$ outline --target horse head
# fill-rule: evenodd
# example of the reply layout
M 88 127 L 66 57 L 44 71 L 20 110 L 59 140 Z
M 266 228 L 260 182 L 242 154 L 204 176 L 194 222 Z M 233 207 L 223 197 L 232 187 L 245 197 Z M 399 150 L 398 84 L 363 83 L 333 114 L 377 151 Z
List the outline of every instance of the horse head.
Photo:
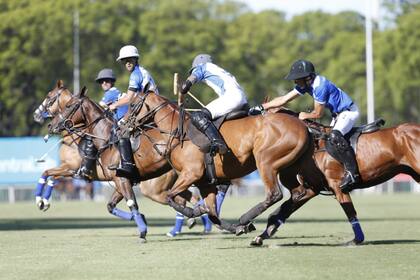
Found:
M 53 118 L 48 126 L 48 130 L 49 134 L 56 134 L 60 133 L 65 130 L 69 131 L 75 126 L 83 124 L 87 122 L 81 109 L 87 91 L 86 87 L 83 87 L 80 93 L 72 95 L 67 99 L 65 101 L 59 102 L 55 105 L 53 105 L 52 109 L 55 114 L 52 114 Z
M 105 139 L 110 132 L 114 120 L 112 114 L 106 111 L 86 95 L 87 91 L 86 87 L 83 87 L 80 93 L 73 95 L 70 100 L 66 103 L 63 111 L 55 116 L 48 126 L 49 130 L 49 133 L 56 134 L 65 131 L 78 134 L 82 131 L 85 133 L 92 133 L 106 136 L 101 138 Z
M 62 80 L 58 80 L 54 89 L 49 92 L 46 97 L 32 115 L 35 121 L 41 124 L 45 121 L 45 119 L 54 117 L 57 114 L 61 112 L 64 108 L 65 104 L 71 99 L 72 93 L 68 89 L 64 87 L 64 84 Z

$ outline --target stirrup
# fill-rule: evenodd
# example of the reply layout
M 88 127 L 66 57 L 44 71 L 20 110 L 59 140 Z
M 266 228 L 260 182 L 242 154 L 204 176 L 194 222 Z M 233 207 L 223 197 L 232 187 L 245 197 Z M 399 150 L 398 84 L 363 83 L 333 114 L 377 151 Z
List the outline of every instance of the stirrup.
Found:
M 227 153 L 228 149 L 227 145 L 220 140 L 213 140 L 211 144 L 212 148 L 211 149 L 218 153 L 222 155 Z
M 360 175 L 358 176 L 354 176 L 350 173 L 352 172 L 347 171 L 345 176 L 344 176 L 340 185 L 341 190 L 345 193 L 348 193 L 353 190 L 355 185 L 359 183 L 360 183 L 361 179 L 360 180 Z
M 93 179 L 93 174 L 89 174 L 84 171 L 83 168 L 79 168 L 73 176 L 73 178 L 78 179 L 80 179 L 88 181 L 92 181 Z M 89 173 L 94 173 L 92 172 L 91 172 Z

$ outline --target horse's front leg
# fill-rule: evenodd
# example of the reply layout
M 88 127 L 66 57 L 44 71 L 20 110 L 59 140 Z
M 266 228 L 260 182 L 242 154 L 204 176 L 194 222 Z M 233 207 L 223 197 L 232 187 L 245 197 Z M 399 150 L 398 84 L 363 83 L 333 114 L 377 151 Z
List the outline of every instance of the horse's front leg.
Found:
M 108 203 L 107 204 L 107 208 L 109 213 L 119 218 L 126 220 L 133 220 L 133 216 L 132 213 L 128 212 L 127 212 L 116 207 L 119 202 L 125 197 L 115 189 Z
M 50 208 L 51 204 L 50 200 L 54 186 L 56 182 L 55 178 L 62 176 L 64 177 L 73 175 L 73 171 L 69 170 L 69 167 L 65 164 L 58 167 L 46 170 L 42 174 L 38 181 L 35 191 L 35 202 L 39 210 L 46 211 Z
M 175 209 L 178 212 L 189 218 L 197 217 L 207 213 L 208 209 L 203 205 L 199 205 L 193 208 L 189 207 L 184 204 L 184 199 L 180 195 L 185 192 L 188 188 L 190 186 L 200 178 L 200 172 L 182 171 L 178 178 L 175 182 L 172 188 L 168 193 L 167 201 L 168 205 Z
M 239 220 L 239 224 L 236 229 L 236 235 L 238 236 L 256 229 L 254 227 L 250 227 L 252 220 L 258 216 L 271 206 L 282 199 L 284 190 L 288 191 L 279 184 L 277 177 L 277 172 L 271 168 L 262 165 L 259 169 L 261 177 L 265 185 L 266 196 L 265 200 L 259 203 L 242 215 Z
M 293 189 L 291 198 L 285 202 L 278 208 L 272 213 L 269 215 L 266 228 L 263 233 L 254 238 L 250 245 L 255 246 L 263 246 L 263 240 L 271 238 L 277 231 L 280 226 L 285 223 L 285 222 L 290 216 L 293 213 L 302 206 L 308 201 L 317 195 L 312 189 L 306 189 L 302 186 Z
M 354 239 L 344 244 L 348 245 L 358 245 L 363 243 L 365 237 L 357 216 L 357 213 L 355 209 L 351 198 L 349 194 L 346 194 L 341 191 L 340 185 L 341 181 L 329 178 L 328 182 L 332 189 L 336 197 L 336 198 L 346 215 L 350 224 L 351 224 L 354 235 Z
M 123 177 L 115 177 L 114 180 L 117 186 L 117 190 L 122 193 L 131 212 L 133 219 L 136 223 L 137 227 L 139 231 L 139 235 L 141 243 L 147 242 L 146 241 L 147 227 L 147 223 L 144 215 L 139 212 L 138 205 L 132 187 L 131 182 L 127 179 Z

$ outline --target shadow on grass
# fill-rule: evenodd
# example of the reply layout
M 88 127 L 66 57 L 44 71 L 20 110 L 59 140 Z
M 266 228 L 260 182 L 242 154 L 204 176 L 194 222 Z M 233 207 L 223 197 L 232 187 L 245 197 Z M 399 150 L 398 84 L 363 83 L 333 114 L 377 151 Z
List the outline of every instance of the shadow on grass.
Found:
M 18 219 L 0 219 L 0 231 L 32 230 L 76 229 L 103 228 L 110 228 L 131 227 L 135 226 L 134 221 L 127 221 L 112 217 L 108 218 L 83 218 L 76 217 L 72 218 L 48 218 Z M 344 219 L 326 219 L 318 218 L 316 219 L 292 219 L 286 223 L 342 223 L 347 221 Z M 172 227 L 175 219 L 169 218 L 147 218 L 148 226 L 155 227 Z M 420 222 L 420 218 L 368 218 L 361 220 L 361 223 L 366 222 L 371 222 L 396 221 Z M 266 225 L 266 219 L 256 219 L 253 223 Z M 230 223 L 237 223 L 238 220 L 232 219 L 226 219 L 224 220 Z
M 352 244 L 348 244 L 348 242 L 340 243 L 300 243 L 296 242 L 290 243 L 264 245 L 260 246 L 245 246 L 241 248 L 245 249 L 271 249 L 290 248 L 294 248 L 317 247 L 331 247 L 356 248 L 371 245 L 391 245 L 414 244 L 420 244 L 420 240 L 406 239 L 402 239 L 400 240 L 380 240 L 365 242 L 362 244 L 356 245 Z M 231 247 L 222 247 L 216 248 L 219 250 L 237 250 L 238 248 L 236 245 Z M 286 239 L 294 238 L 295 237 L 283 238 Z M 324 235 L 320 237 L 325 237 Z
M 36 230 L 44 230 L 67 229 L 78 229 L 101 228 L 108 228 L 135 227 L 135 221 L 126 221 L 111 217 L 109 218 L 59 218 L 37 219 L 0 219 L 0 231 Z M 174 219 L 157 218 L 147 218 L 148 226 L 157 227 L 169 227 L 174 225 Z
M 281 244 L 273 245 L 276 247 L 358 247 L 374 245 L 392 245 L 413 244 L 420 244 L 420 240 L 410 239 L 401 239 L 399 240 L 384 240 L 368 241 L 358 245 L 343 243 L 299 243 L 297 242 Z M 270 247 L 272 246 L 268 246 L 266 247 Z

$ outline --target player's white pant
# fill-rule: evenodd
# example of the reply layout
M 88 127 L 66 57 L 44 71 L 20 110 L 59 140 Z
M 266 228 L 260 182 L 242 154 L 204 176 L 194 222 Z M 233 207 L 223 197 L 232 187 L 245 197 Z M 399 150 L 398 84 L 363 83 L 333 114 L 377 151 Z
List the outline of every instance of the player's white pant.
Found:
M 356 104 L 353 104 L 349 109 L 344 111 L 340 113 L 334 118 L 333 119 L 330 125 L 332 126 L 334 130 L 338 130 L 339 131 L 344 135 L 348 133 L 352 128 L 359 117 L 360 115 L 359 110 Z
M 223 95 L 209 103 L 206 107 L 211 113 L 212 115 L 212 119 L 214 119 L 233 111 L 239 109 L 248 102 L 247 101 L 247 100 L 244 94 L 244 93 L 236 91 L 237 92 L 230 92 Z

